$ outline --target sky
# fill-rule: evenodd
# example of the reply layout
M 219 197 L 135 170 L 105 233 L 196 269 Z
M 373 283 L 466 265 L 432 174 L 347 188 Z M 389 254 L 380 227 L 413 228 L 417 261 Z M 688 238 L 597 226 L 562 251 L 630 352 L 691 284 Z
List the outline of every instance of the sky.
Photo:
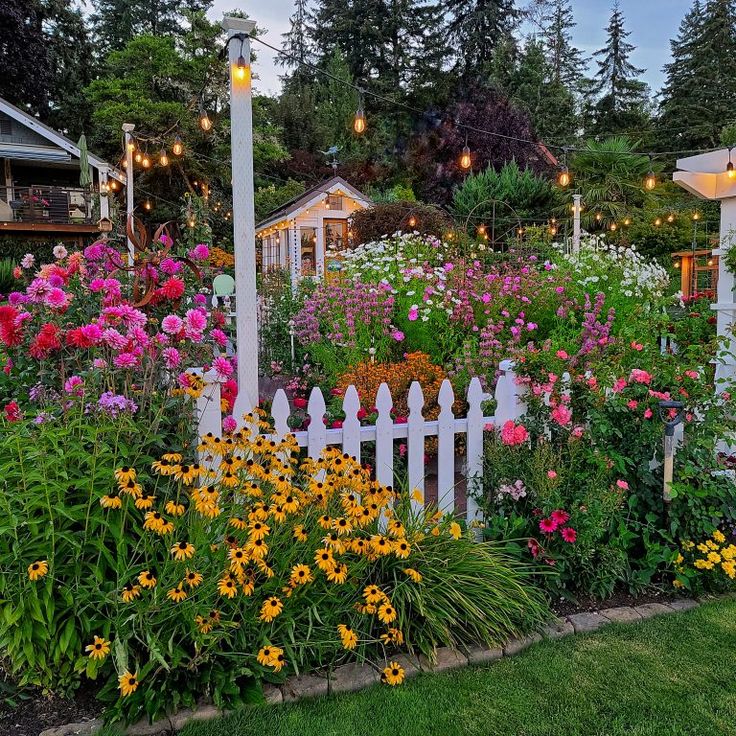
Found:
M 663 80 L 662 67 L 670 58 L 669 40 L 676 35 L 680 21 L 692 4 L 692 0 L 618 0 L 631 34 L 629 39 L 637 48 L 631 60 L 636 66 L 647 69 L 644 78 L 655 93 L 661 87 Z M 293 11 L 293 0 L 215 0 L 210 17 L 217 20 L 228 10 L 240 8 L 256 21 L 260 27 L 268 30 L 263 39 L 275 46 L 281 46 L 281 34 L 289 30 L 289 18 Z M 610 14 L 612 0 L 573 0 L 572 4 L 578 24 L 573 33 L 575 44 L 588 55 L 602 46 L 605 40 L 605 30 Z M 280 87 L 278 78 L 284 69 L 274 65 L 273 52 L 256 44 L 257 62 L 254 69 L 260 80 L 255 84 L 262 93 L 276 93 Z

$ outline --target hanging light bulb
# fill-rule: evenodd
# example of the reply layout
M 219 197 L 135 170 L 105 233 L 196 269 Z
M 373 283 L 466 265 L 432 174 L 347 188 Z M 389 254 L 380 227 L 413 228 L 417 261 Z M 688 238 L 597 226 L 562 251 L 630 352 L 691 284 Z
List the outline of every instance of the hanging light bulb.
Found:
M 109 185 L 105 182 L 101 182 L 99 186 L 99 190 L 100 194 L 104 196 L 108 193 L 109 189 Z
M 696 221 L 700 219 L 700 215 L 697 211 L 693 213 L 692 218 L 692 219 Z
M 467 143 L 467 137 L 466 139 L 466 143 L 462 150 L 462 152 L 459 160 L 459 164 L 460 168 L 467 171 L 471 168 L 472 162 L 471 151 Z
M 517 234 L 520 238 L 522 236 L 524 232 L 523 227 L 522 229 L 521 227 L 517 229 Z
M 656 176 L 652 169 L 652 158 L 651 153 L 649 157 L 650 165 L 649 170 L 644 180 L 644 187 L 647 191 L 651 191 L 655 188 L 657 181 Z
M 146 199 L 143 206 L 146 211 L 151 211 L 153 207 L 152 202 L 148 199 Z
M 670 223 L 674 222 L 675 217 L 674 216 L 672 213 L 670 213 L 667 218 L 667 222 Z
M 132 152 L 136 149 L 135 142 L 135 141 L 132 137 L 129 142 L 127 144 L 127 150 L 131 152 Z
M 174 143 L 172 147 L 172 152 L 177 156 L 181 156 L 183 152 L 184 148 L 183 144 L 179 135 L 175 137 Z
M 484 224 L 480 224 L 477 229 L 477 231 L 478 235 L 483 236 L 486 234 L 486 227 Z
M 204 132 L 208 132 L 212 127 L 212 122 L 207 113 L 205 109 L 202 106 L 199 113 L 199 126 Z
M 628 226 L 632 223 L 631 222 L 630 218 L 626 217 L 623 222 L 624 226 Z
M 610 231 L 615 232 L 617 229 L 617 224 L 614 222 L 612 222 L 609 227 Z
M 410 228 L 415 228 L 417 223 L 417 218 L 413 215 L 411 215 L 408 220 L 408 224 Z
M 549 231 L 551 235 L 555 235 L 557 233 L 557 229 L 554 225 L 549 228 Z
M 126 162 L 128 161 L 124 159 L 121 163 L 122 168 L 127 169 L 128 163 Z
M 597 222 L 600 222 L 602 219 L 602 213 L 598 212 L 595 214 L 595 218 Z
M 246 61 L 242 53 L 238 56 L 234 73 L 235 78 L 241 81 L 245 80 L 247 76 L 247 66 Z
M 570 185 L 571 181 L 571 176 L 568 169 L 566 165 L 563 165 L 560 170 L 557 177 L 557 182 L 559 186 L 564 188 Z
M 142 156 L 141 164 L 144 169 L 147 169 L 151 167 L 151 161 L 147 153 L 144 153 L 143 158 Z
M 141 163 L 143 156 L 140 150 L 137 150 L 134 157 L 134 161 L 137 163 Z
M 708 267 L 709 266 L 711 266 L 714 264 L 714 260 L 713 258 L 709 258 L 707 262 Z
M 654 224 L 655 226 L 659 227 L 662 223 L 661 217 L 660 219 L 659 217 L 655 219 Z
M 674 268 L 679 269 L 681 265 L 681 261 L 680 260 L 676 260 L 674 263 Z
M 353 124 L 353 129 L 356 134 L 360 135 L 364 133 L 367 127 L 367 124 L 364 110 L 363 97 L 363 91 L 362 88 L 358 90 L 359 94 L 358 108 L 355 114 Z
M 736 170 L 734 169 L 734 165 L 731 159 L 731 153 L 732 149 L 729 147 L 729 158 L 726 169 L 726 174 L 729 179 L 733 179 L 736 175 Z
M 162 149 L 159 156 L 159 164 L 164 167 L 168 166 L 169 162 L 169 159 L 165 149 Z

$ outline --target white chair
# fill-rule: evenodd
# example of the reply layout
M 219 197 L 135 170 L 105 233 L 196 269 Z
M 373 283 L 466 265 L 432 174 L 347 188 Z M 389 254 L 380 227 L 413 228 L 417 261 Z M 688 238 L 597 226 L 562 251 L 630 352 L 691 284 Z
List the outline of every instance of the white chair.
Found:
M 235 315 L 233 308 L 233 299 L 235 291 L 235 281 L 233 277 L 228 274 L 220 274 L 213 279 L 212 289 L 213 287 L 213 292 L 211 300 L 212 308 L 216 309 L 221 303 L 227 319 L 230 323 Z

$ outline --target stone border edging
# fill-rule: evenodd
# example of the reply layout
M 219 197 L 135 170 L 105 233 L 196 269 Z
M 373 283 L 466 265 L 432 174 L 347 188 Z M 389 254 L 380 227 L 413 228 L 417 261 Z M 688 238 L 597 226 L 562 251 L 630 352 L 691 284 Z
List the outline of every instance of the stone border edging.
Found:
M 554 619 L 539 632 L 510 640 L 502 647 L 474 647 L 463 652 L 447 647 L 438 648 L 434 662 L 430 662 L 426 657 L 402 653 L 391 658 L 403 666 L 407 679 L 422 673 L 436 673 L 467 666 L 481 665 L 514 655 L 544 639 L 558 639 L 573 634 L 593 632 L 610 623 L 633 623 L 657 616 L 696 608 L 703 602 L 734 598 L 732 594 L 701 599 L 678 599 L 664 603 L 648 603 L 633 607 L 625 606 L 608 608 L 595 612 L 582 612 Z M 265 684 L 262 689 L 267 704 L 277 704 L 337 693 L 357 691 L 378 683 L 380 679 L 380 670 L 370 664 L 350 663 L 337 668 L 328 676 L 309 674 L 290 677 L 280 686 Z M 195 710 L 186 709 L 151 724 L 145 719 L 129 726 L 125 732 L 126 736 L 150 736 L 180 729 L 190 722 L 213 719 L 228 714 L 213 705 L 206 704 Z M 38 736 L 92 736 L 102 727 L 100 718 L 88 721 L 68 724 L 43 730 Z

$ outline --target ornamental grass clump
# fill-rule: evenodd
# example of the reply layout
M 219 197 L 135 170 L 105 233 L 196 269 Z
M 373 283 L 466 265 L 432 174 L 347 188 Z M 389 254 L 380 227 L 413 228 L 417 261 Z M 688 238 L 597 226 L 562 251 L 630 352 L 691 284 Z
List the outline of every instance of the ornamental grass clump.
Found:
M 48 611 L 60 597 L 75 600 L 84 627 L 77 631 L 75 616 L 64 617 L 61 637 L 67 639 L 66 657 L 76 671 L 107 680 L 100 696 L 110 704 L 108 718 L 132 720 L 145 713 L 152 719 L 207 697 L 224 708 L 258 697 L 259 681 L 278 682 L 290 674 L 330 668 L 350 660 L 373 662 L 387 685 L 400 685 L 405 674 L 392 655 L 402 647 L 432 655 L 436 645 L 500 642 L 543 621 L 546 610 L 540 594 L 530 586 L 526 569 L 489 547 L 469 541 L 457 521 L 431 507 L 414 514 L 408 495 L 376 483 L 364 467 L 337 449 L 327 449 L 319 459 L 302 459 L 293 435 L 281 440 L 242 431 L 222 437 L 205 436 L 198 445 L 199 460 L 171 451 L 147 465 L 119 465 L 107 484 L 89 484 L 86 512 L 79 515 L 81 536 L 86 515 L 105 521 L 95 526 L 96 545 L 81 549 L 40 533 L 61 509 L 56 498 L 48 517 L 40 500 L 34 507 L 35 525 L 15 523 L 13 549 L 7 549 L 0 631 L 5 641 L 18 638 L 21 652 L 11 651 L 10 666 L 17 669 L 36 623 L 7 626 L 16 615 L 39 616 L 52 633 L 55 620 Z M 43 478 L 31 479 L 23 497 L 38 494 Z M 245 426 L 267 427 L 262 419 L 250 415 Z M 108 569 L 102 580 L 94 571 L 102 564 Z M 79 567 L 92 571 L 87 577 L 72 574 Z

